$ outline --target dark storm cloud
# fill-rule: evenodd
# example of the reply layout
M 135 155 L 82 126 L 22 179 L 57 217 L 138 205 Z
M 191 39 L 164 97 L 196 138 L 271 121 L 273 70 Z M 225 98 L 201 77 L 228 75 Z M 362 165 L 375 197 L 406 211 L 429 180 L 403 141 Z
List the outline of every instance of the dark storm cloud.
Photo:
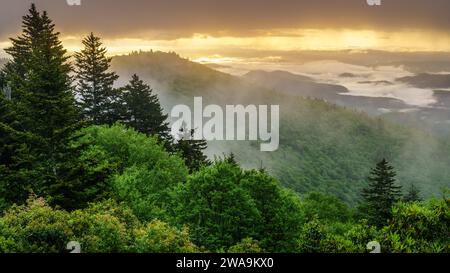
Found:
M 67 6 L 66 0 L 0 0 L 0 39 L 17 32 L 20 27 L 20 18 L 25 13 L 31 2 L 35 2 L 39 9 L 46 9 L 64 34 L 84 33 L 92 31 L 109 36 L 134 36 L 140 33 L 153 31 L 162 34 L 164 38 L 184 36 L 200 32 L 217 34 L 248 35 L 257 30 L 280 28 L 369 28 L 383 30 L 414 29 L 426 29 L 450 31 L 450 0 L 382 0 L 381 7 L 369 7 L 365 0 L 201 0 L 83 0 L 80 7 Z

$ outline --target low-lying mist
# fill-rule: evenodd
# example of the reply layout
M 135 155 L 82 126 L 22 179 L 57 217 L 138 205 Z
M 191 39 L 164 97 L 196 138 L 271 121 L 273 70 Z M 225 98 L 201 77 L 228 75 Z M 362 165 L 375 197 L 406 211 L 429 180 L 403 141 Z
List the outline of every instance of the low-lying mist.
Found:
M 223 106 L 227 104 L 280 105 L 281 111 L 281 135 L 279 151 L 268 153 L 260 152 L 258 143 L 245 141 L 209 141 L 208 155 L 212 158 L 233 152 L 240 163 L 249 168 L 264 168 L 278 177 L 284 185 L 300 193 L 311 191 L 320 191 L 334 194 L 353 205 L 360 197 L 359 191 L 367 183 L 366 178 L 376 162 L 385 157 L 397 168 L 399 181 L 405 188 L 412 184 L 418 186 L 426 197 L 439 194 L 442 187 L 450 185 L 450 146 L 449 141 L 417 129 L 393 124 L 380 117 L 374 118 L 360 110 L 347 109 L 322 100 L 279 92 L 273 88 L 263 86 L 244 78 L 222 73 L 202 65 L 181 58 L 173 53 L 149 52 L 117 57 L 113 60 L 113 68 L 121 77 L 119 84 L 124 84 L 134 72 L 150 84 L 159 96 L 165 111 L 169 113 L 173 106 L 179 104 L 192 105 L 194 96 L 201 96 L 205 104 L 215 104 Z M 375 81 L 382 75 L 390 75 L 388 81 L 397 77 L 411 74 L 399 68 L 387 67 L 380 69 L 341 65 L 335 62 L 328 62 L 342 69 L 334 71 L 332 66 L 320 69 L 318 64 L 303 65 L 302 75 L 310 77 L 313 81 L 322 78 L 321 82 L 330 82 L 344 83 L 350 80 L 345 77 L 338 77 L 344 72 L 362 76 L 371 73 L 367 79 Z M 433 103 L 427 94 L 428 103 Z

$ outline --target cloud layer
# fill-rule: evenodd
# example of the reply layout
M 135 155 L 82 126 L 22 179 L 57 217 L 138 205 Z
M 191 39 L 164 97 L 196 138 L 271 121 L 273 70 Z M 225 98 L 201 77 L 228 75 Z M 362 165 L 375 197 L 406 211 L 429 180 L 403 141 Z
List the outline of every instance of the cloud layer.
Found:
M 2 0 L 0 11 L 0 40 L 19 31 L 21 15 L 25 14 L 31 2 L 35 2 L 39 8 L 47 10 L 58 26 L 66 35 L 77 34 L 93 31 L 109 37 L 133 37 L 150 34 L 165 39 L 184 37 L 197 33 L 238 36 L 247 35 L 257 35 L 267 30 L 297 28 L 339 28 L 388 30 L 420 29 L 450 32 L 450 17 L 447 13 L 450 9 L 450 0 L 382 0 L 382 5 L 378 7 L 369 7 L 365 0 L 348 0 L 342 1 L 326 0 L 162 0 L 82 0 L 82 5 L 78 7 L 67 6 L 66 0 Z

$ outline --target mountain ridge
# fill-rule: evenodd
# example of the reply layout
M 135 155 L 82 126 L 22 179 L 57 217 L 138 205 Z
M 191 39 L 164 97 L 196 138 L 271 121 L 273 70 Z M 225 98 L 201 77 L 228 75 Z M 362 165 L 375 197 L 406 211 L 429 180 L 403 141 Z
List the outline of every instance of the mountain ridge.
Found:
M 263 167 L 280 179 L 283 184 L 301 194 L 311 191 L 319 191 L 332 194 L 351 204 L 355 204 L 360 198 L 360 191 L 367 183 L 367 177 L 374 164 L 384 157 L 392 161 L 398 172 L 399 183 L 405 187 L 412 183 L 418 185 L 426 197 L 438 195 L 441 187 L 447 185 L 450 180 L 450 152 L 450 143 L 418 130 L 395 125 L 381 118 L 373 118 L 360 111 L 348 109 L 317 99 L 311 99 L 279 93 L 269 86 L 261 87 L 241 78 L 216 71 L 203 65 L 194 63 L 173 53 L 150 52 L 118 57 L 113 59 L 113 69 L 117 71 L 122 78 L 127 78 L 130 74 L 137 73 L 157 90 L 165 109 L 169 109 L 177 104 L 191 105 L 194 96 L 202 96 L 205 104 L 216 104 L 220 105 L 233 104 L 279 104 L 281 110 L 280 149 L 272 153 L 261 153 L 257 142 L 209 142 L 209 156 L 233 152 L 237 160 L 249 168 Z

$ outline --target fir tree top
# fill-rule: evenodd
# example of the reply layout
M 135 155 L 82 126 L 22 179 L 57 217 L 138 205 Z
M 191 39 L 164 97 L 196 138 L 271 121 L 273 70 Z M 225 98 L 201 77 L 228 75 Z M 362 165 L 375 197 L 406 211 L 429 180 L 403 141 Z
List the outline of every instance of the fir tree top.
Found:
M 116 100 L 117 95 L 113 87 L 114 83 L 118 78 L 115 72 L 109 71 L 112 58 L 106 57 L 107 51 L 103 45 L 100 38 L 94 35 L 94 33 L 91 33 L 81 41 L 85 47 L 79 52 L 75 53 L 75 68 L 77 85 L 76 90 L 78 96 L 80 108 L 85 119 L 95 124 L 105 124 L 112 123 L 111 117 L 114 113 Z
M 362 194 L 366 202 L 366 205 L 368 209 L 368 217 L 371 224 L 381 227 L 387 223 L 391 216 L 391 212 L 393 205 L 401 198 L 401 187 L 396 185 L 396 172 L 386 159 L 382 159 L 371 172 L 371 174 L 368 179 L 369 183 L 367 188 L 363 189 Z

